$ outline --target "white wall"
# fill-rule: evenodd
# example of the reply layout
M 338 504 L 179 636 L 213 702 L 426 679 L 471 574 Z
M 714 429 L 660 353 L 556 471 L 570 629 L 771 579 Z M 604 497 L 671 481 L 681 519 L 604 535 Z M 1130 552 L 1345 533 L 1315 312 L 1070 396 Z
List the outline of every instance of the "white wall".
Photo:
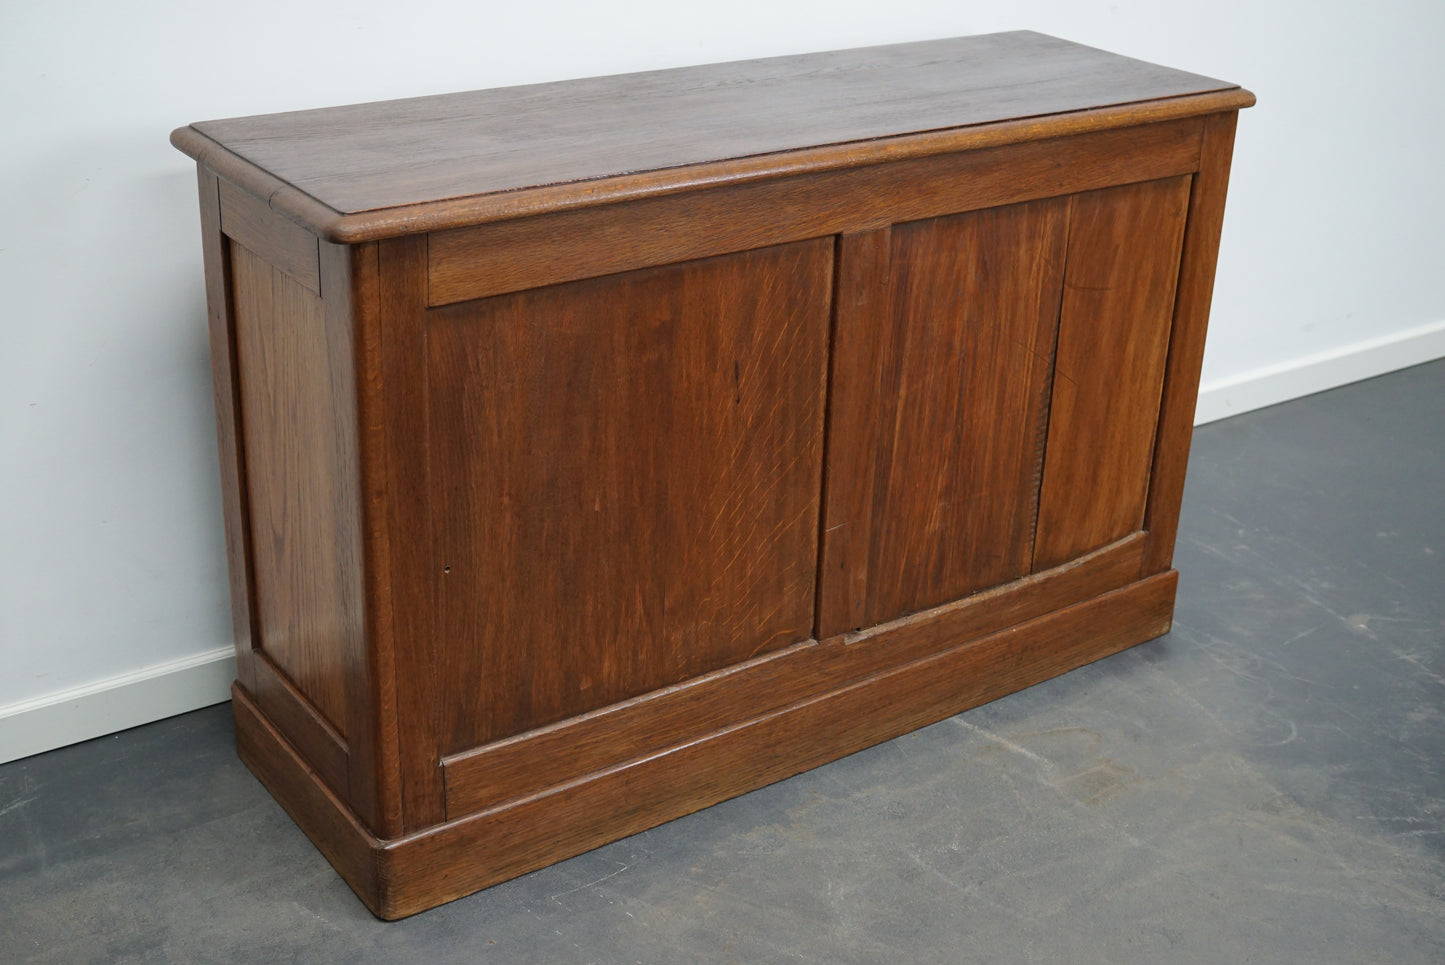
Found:
M 624 5 L 548 0 L 529 4 L 358 0 L 336 5 L 261 0 L 230 7 L 164 0 L 136 3 L 0 1 L 0 523 L 0 761 L 223 698 L 229 635 L 193 173 L 165 139 L 171 128 L 195 120 L 624 71 L 1027 27 L 1150 60 L 1240 82 L 1261 98 L 1241 120 L 1205 376 L 1207 414 L 1219 414 L 1445 353 L 1442 233 L 1445 84 L 1437 61 L 1445 8 L 1438 0 L 1344 3 L 1033 0 L 994 4 L 916 0 L 740 0 L 707 6 L 655 0 Z

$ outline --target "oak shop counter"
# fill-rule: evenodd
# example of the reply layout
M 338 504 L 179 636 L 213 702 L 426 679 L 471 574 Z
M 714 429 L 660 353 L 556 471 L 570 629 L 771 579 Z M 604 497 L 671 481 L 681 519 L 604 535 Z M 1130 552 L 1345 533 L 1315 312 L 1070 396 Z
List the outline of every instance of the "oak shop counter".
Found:
M 1159 635 L 1170 627 L 1176 579 L 1171 562 L 1237 112 L 1254 98 L 1236 86 L 1028 33 L 1008 33 L 201 123 L 175 131 L 172 143 L 197 160 L 238 671 L 234 697 L 239 753 L 377 916 L 405 916 L 850 753 Z

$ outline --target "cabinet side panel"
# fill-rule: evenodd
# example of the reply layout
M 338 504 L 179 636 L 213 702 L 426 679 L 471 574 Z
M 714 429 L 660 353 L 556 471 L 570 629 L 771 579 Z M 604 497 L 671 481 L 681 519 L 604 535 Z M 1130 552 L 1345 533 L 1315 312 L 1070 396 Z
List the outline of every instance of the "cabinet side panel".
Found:
M 359 557 L 357 551 L 357 496 L 354 480 L 354 437 L 347 431 L 350 400 L 341 396 L 332 377 L 349 378 L 350 359 L 338 359 L 328 342 L 323 302 L 297 281 L 236 242 L 230 246 L 255 582 L 258 646 L 339 734 L 347 734 L 346 652 L 360 632 Z
M 1048 439 L 1033 560 L 1034 570 L 1047 569 L 1142 528 L 1190 181 L 1190 177 L 1178 177 L 1085 193 L 1073 198 Z
M 644 693 L 810 638 L 812 628 L 832 241 L 824 239 L 492 298 L 431 311 L 428 326 L 431 477 L 435 493 L 435 565 L 441 573 L 439 683 L 444 690 L 443 750 L 449 754 Z
M 863 606 L 854 597 L 850 621 L 829 631 L 870 626 L 1001 584 L 1029 572 L 1044 424 L 1066 233 L 1067 201 L 1048 200 L 893 226 L 891 299 L 866 337 L 852 342 L 846 350 L 886 358 L 870 384 L 834 384 L 834 405 L 857 409 L 859 392 L 874 425 L 869 456 L 848 479 L 841 472 L 828 478 L 830 487 L 871 489 L 867 520 L 868 558 Z M 849 452 L 859 440 L 842 437 L 842 424 L 829 445 L 833 455 Z M 824 530 L 860 521 L 829 518 Z M 852 367 L 840 357 L 835 370 L 848 372 Z M 830 505 L 844 506 L 830 494 Z

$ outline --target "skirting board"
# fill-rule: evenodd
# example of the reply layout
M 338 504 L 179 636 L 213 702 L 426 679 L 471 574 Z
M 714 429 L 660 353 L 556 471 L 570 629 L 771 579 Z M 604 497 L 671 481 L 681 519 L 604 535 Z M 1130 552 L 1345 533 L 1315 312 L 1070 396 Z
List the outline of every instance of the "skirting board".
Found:
M 235 665 L 230 647 L 221 647 L 191 656 L 0 708 L 0 763 L 6 762 L 229 700 Z M 1437 322 L 1201 385 L 1194 424 L 1200 425 L 1445 357 L 1445 322 Z
M 1390 334 L 1202 384 L 1196 408 L 1195 425 L 1200 425 L 1356 382 L 1445 357 L 1445 320 Z
M 0 708 L 0 764 L 230 700 L 230 686 L 235 677 L 234 649 L 228 645 Z

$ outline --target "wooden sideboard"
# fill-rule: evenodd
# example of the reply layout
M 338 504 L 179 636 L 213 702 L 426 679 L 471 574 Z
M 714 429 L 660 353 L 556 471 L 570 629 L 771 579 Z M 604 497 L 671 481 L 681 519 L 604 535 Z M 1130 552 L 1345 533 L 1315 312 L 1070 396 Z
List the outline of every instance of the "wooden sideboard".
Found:
M 233 693 L 239 753 L 377 916 L 403 917 L 855 751 L 1167 632 L 1177 583 L 1171 563 L 1237 112 L 1254 98 L 1238 87 L 1030 33 L 1008 33 L 192 124 L 171 139 L 197 162 L 238 676 Z

